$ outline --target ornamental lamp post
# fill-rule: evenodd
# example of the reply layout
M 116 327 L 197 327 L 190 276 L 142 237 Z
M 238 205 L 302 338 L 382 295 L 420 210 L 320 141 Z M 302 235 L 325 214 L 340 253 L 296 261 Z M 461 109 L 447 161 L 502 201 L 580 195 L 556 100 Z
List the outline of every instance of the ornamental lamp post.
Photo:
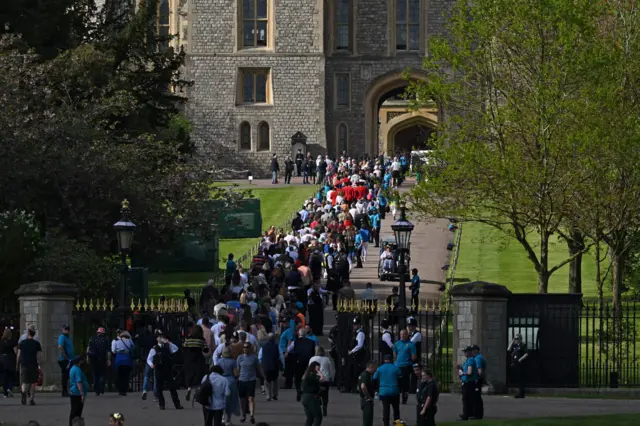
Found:
M 405 292 L 407 267 L 406 269 L 405 256 L 409 251 L 411 234 L 415 226 L 406 218 L 406 208 L 405 203 L 401 200 L 400 205 L 401 217 L 391 227 L 394 233 L 397 247 L 400 252 L 400 263 L 398 267 L 399 277 L 399 305 L 397 312 L 400 329 L 406 328 L 406 320 L 408 312 L 406 304 L 406 296 Z
M 129 206 L 129 200 L 122 200 L 121 219 L 113 225 L 117 238 L 118 246 L 121 256 L 122 278 L 121 287 L 119 293 L 119 302 L 118 304 L 120 309 L 126 309 L 127 301 L 127 275 L 129 268 L 127 264 L 127 255 L 130 253 L 132 241 L 136 226 L 129 218 L 130 211 Z M 124 311 L 123 313 L 123 320 L 124 318 Z

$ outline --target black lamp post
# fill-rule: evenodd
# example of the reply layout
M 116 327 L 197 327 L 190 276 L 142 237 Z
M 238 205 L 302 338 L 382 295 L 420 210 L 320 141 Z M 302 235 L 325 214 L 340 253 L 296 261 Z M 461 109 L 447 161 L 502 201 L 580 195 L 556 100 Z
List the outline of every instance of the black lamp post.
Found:
M 399 321 L 399 325 L 401 329 L 406 328 L 406 320 L 408 312 L 406 302 L 406 293 L 405 295 L 406 280 L 405 276 L 407 272 L 405 261 L 405 256 L 409 251 L 410 239 L 414 226 L 411 222 L 406 219 L 406 208 L 404 202 L 400 202 L 401 217 L 391 227 L 395 236 L 397 247 L 400 251 L 400 263 L 398 268 L 399 276 L 399 306 L 397 310 Z
M 136 226 L 129 218 L 130 211 L 129 207 L 129 203 L 126 199 L 122 201 L 121 215 L 121 219 L 113 225 L 115 231 L 117 236 L 118 246 L 121 255 L 122 275 L 122 281 L 119 293 L 119 308 L 126 309 L 127 301 L 127 275 L 129 268 L 127 264 L 127 256 L 130 252 L 132 241 Z

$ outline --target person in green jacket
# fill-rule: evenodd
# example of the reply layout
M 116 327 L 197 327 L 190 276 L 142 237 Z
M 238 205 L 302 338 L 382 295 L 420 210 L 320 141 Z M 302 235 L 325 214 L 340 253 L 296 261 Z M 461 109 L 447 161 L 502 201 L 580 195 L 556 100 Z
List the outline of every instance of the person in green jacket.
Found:
M 320 426 L 323 418 L 322 411 L 322 405 L 320 397 L 321 386 L 327 379 L 322 375 L 319 362 L 311 362 L 304 374 L 301 387 L 302 395 L 302 402 L 306 417 L 305 426 Z

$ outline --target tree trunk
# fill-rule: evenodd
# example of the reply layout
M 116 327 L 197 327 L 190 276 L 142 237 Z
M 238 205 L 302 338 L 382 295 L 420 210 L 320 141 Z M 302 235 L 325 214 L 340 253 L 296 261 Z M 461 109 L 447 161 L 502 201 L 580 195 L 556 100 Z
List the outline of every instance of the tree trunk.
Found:
M 584 250 L 584 236 L 579 230 L 573 229 L 570 235 L 570 239 L 567 242 L 570 256 L 577 256 L 570 262 L 569 269 L 569 284 L 568 293 L 582 293 L 582 276 L 581 272 L 582 260 L 582 250 Z
M 617 311 L 620 308 L 622 299 L 622 294 L 625 290 L 623 282 L 624 272 L 624 267 L 625 257 L 623 254 L 617 253 L 612 250 L 610 251 L 612 278 L 612 283 L 613 309 Z
M 549 235 L 545 232 L 541 232 L 540 241 L 540 267 L 538 271 L 538 294 L 544 294 L 548 293 L 549 276 L 548 267 L 548 247 Z

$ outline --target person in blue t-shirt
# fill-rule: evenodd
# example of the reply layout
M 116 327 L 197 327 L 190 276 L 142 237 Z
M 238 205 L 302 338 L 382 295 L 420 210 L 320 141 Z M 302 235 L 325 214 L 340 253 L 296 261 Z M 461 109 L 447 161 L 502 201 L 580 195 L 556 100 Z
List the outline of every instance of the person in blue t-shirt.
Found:
M 369 218 L 371 226 L 371 235 L 376 247 L 379 247 L 379 238 L 381 222 L 381 218 L 380 214 L 377 209 L 373 208 L 369 214 Z
M 383 407 L 383 426 L 389 426 L 390 407 L 393 407 L 393 416 L 394 422 L 400 419 L 399 406 L 399 394 L 400 390 L 399 383 L 402 373 L 399 367 L 393 364 L 393 358 L 391 354 L 384 355 L 384 364 L 378 367 L 372 379 L 379 381 L 379 394 Z
M 70 361 L 72 366 L 69 371 L 70 391 L 70 406 L 69 425 L 71 426 L 74 418 L 83 416 L 82 415 L 86 395 L 87 395 L 89 386 L 87 378 L 82 368 L 85 363 L 84 355 L 80 355 Z
M 58 346 L 60 353 L 58 363 L 61 370 L 62 379 L 61 383 L 62 389 L 62 396 L 64 397 L 68 396 L 69 368 L 68 369 L 70 360 L 74 358 L 74 349 L 72 340 L 70 336 L 70 328 L 68 324 L 64 324 L 62 328 L 62 332 L 58 339 Z
M 458 373 L 462 383 L 462 399 L 463 411 L 460 417 L 463 420 L 467 420 L 471 417 L 473 417 L 474 412 L 474 408 L 473 404 L 474 400 L 474 394 L 478 378 L 476 361 L 473 355 L 473 351 L 471 345 L 463 349 L 466 359 L 465 363 L 461 366 L 458 366 Z
M 361 241 L 360 257 L 362 261 L 366 263 L 368 250 L 368 245 L 371 239 L 371 233 L 367 225 L 362 225 L 362 226 L 358 233 L 361 237 Z
M 486 360 L 480 352 L 480 347 L 474 344 L 472 347 L 472 355 L 475 361 L 477 369 L 478 379 L 476 383 L 474 395 L 474 410 L 473 417 L 476 419 L 482 419 L 484 415 L 482 392 L 482 386 L 484 385 L 486 376 Z
M 412 276 L 410 288 L 411 294 L 411 299 L 410 306 L 412 311 L 416 312 L 419 308 L 419 300 L 420 282 L 420 278 L 418 274 L 418 269 L 413 267 L 412 271 Z
M 395 359 L 395 365 L 400 368 L 402 375 L 401 385 L 402 395 L 402 403 L 406 404 L 410 387 L 410 378 L 413 364 L 417 359 L 417 350 L 415 344 L 410 341 L 408 331 L 404 329 L 400 331 L 400 340 L 395 343 L 393 348 Z

